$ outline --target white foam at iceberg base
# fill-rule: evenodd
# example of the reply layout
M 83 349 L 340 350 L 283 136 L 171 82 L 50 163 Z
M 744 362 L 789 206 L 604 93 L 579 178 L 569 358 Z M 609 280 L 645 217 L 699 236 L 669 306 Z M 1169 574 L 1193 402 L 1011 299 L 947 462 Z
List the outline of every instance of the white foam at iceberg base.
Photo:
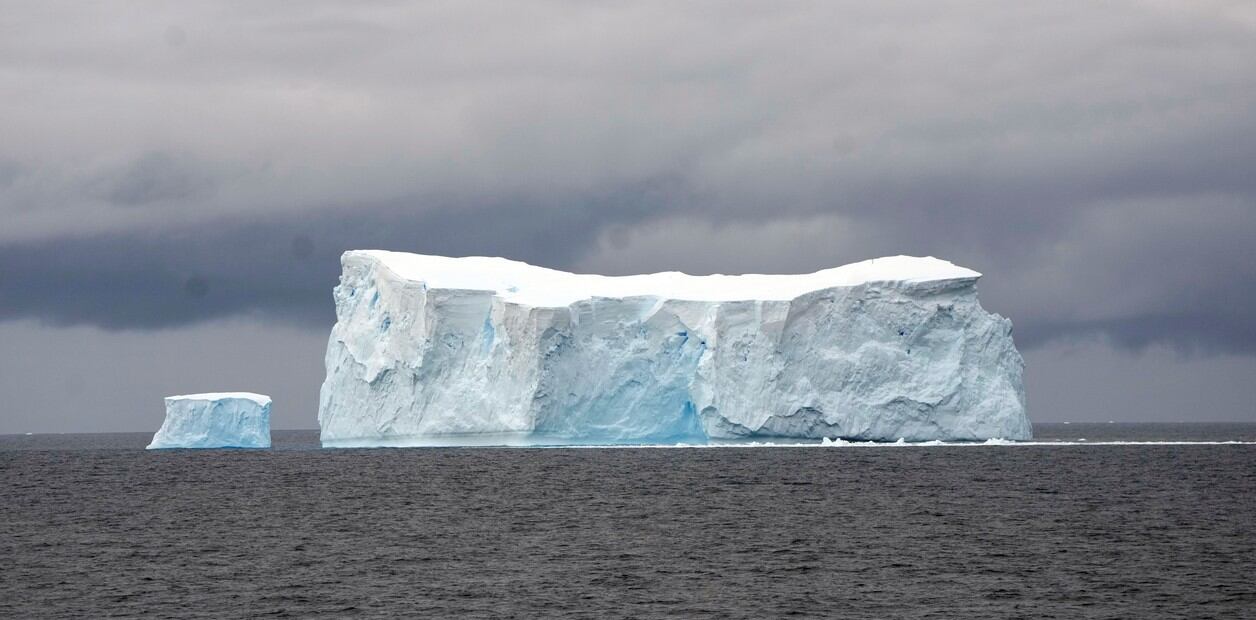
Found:
M 1006 439 L 1000 438 L 989 438 L 984 443 L 988 445 L 1013 445 L 1015 442 Z
M 165 398 L 166 414 L 162 425 L 147 448 L 152 449 L 181 448 L 269 448 L 271 444 L 270 435 L 270 421 L 271 399 L 265 395 L 243 392 L 230 393 L 212 393 L 172 396 Z

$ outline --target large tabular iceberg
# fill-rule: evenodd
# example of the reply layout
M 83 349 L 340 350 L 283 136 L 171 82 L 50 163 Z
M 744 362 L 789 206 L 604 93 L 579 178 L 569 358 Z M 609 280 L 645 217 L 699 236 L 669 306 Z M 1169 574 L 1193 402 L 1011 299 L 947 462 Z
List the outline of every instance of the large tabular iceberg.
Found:
M 704 443 L 715 440 L 838 437 L 865 440 L 970 440 L 1031 438 L 1022 383 L 1023 361 L 1012 342 L 1010 321 L 980 308 L 975 289 L 978 273 L 935 258 L 895 257 L 876 259 L 805 275 L 692 276 L 674 272 L 622 277 L 571 274 L 499 258 L 452 258 L 380 251 L 350 251 L 342 256 L 343 273 L 335 294 L 337 321 L 330 336 L 319 413 L 322 444 L 329 447 L 500 444 Z
M 230 393 L 211 393 L 165 397 L 166 413 L 165 420 L 147 449 L 178 448 L 269 448 L 271 444 L 270 433 L 271 398 L 263 395 L 244 392 Z

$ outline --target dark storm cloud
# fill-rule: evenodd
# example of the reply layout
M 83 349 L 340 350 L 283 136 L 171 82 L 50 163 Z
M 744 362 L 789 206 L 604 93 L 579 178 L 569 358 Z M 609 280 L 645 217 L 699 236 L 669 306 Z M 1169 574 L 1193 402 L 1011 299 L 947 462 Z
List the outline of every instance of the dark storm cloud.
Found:
M 104 175 L 101 181 L 103 194 L 108 201 L 119 206 L 135 206 L 167 201 L 191 201 L 200 199 L 213 190 L 214 177 L 205 170 L 203 164 L 166 152 L 150 152 L 144 154 L 119 171 Z
M 224 222 L 151 234 L 129 232 L 4 245 L 0 250 L 0 318 L 38 318 L 53 324 L 91 324 L 112 328 L 166 327 L 243 314 L 325 328 L 333 320 L 330 292 L 339 272 L 339 253 L 351 248 L 390 248 L 451 255 L 500 254 L 543 265 L 576 268 L 600 254 L 600 270 L 628 272 L 635 266 L 659 270 L 680 264 L 700 272 L 730 265 L 770 271 L 796 271 L 912 248 L 983 268 L 987 276 L 981 287 L 986 306 L 1015 318 L 1018 343 L 1031 348 L 1056 340 L 1103 335 L 1119 347 L 1140 348 L 1162 341 L 1188 351 L 1256 353 L 1256 332 L 1248 309 L 1256 306 L 1256 259 L 1250 242 L 1256 230 L 1245 208 L 1115 210 L 1103 218 L 1091 218 L 1071 234 L 1059 234 L 1066 246 L 1035 247 L 1016 260 L 991 259 L 984 248 L 969 248 L 943 237 L 906 243 L 890 229 L 813 220 L 785 226 L 754 222 L 711 229 L 671 219 L 678 211 L 659 207 L 684 203 L 686 191 L 667 180 L 647 182 L 606 197 L 591 197 L 571 203 L 540 203 L 523 198 L 488 206 L 454 205 L 414 212 L 392 206 L 319 211 L 308 216 Z M 655 222 L 656 243 L 650 243 L 628 223 Z M 1155 249 L 1145 254 L 1131 253 L 1130 246 Z
M 1245 312 L 1228 312 L 1223 309 L 1205 309 L 1199 312 L 1171 315 L 1123 317 L 1119 319 L 1080 321 L 1065 324 L 1031 323 L 1028 329 L 1018 333 L 1017 342 L 1026 347 L 1036 347 L 1054 340 L 1076 339 L 1088 335 L 1106 336 L 1116 346 L 1140 350 L 1158 342 L 1174 345 L 1180 352 L 1191 353 L 1221 351 L 1248 354 L 1256 353 L 1256 325 Z M 1248 304 L 1256 300 L 1248 298 Z
M 327 323 L 340 250 L 368 246 L 433 253 L 503 255 L 555 267 L 605 270 L 804 271 L 883 254 L 934 254 L 983 271 L 985 305 L 1013 318 L 1024 345 L 1098 336 L 1130 349 L 1164 341 L 1185 350 L 1255 353 L 1256 261 L 1256 12 L 1242 2 L 993 5 L 960 1 L 931 3 L 813 3 L 724 5 L 529 3 L 527 8 L 376 3 L 352 8 L 314 2 L 298 14 L 276 6 L 244 3 L 210 11 L 187 5 L 17 5 L 0 17 L 0 88 L 0 305 L 0 318 L 131 328 L 169 327 L 239 314 L 312 324 Z
M 674 204 L 682 191 L 672 179 L 651 179 L 618 189 L 609 195 L 583 197 L 577 202 L 538 202 L 523 196 L 502 204 L 441 206 L 415 212 L 386 205 L 320 210 L 310 215 L 246 218 L 154 231 L 128 231 L 0 245 L 0 319 L 33 318 L 61 325 L 91 324 L 113 329 L 168 327 L 240 314 L 326 327 L 334 320 L 330 291 L 338 279 L 340 252 L 356 248 L 405 249 L 437 254 L 503 254 L 541 264 L 569 264 L 594 241 L 600 228 L 617 222 L 645 218 L 660 205 Z

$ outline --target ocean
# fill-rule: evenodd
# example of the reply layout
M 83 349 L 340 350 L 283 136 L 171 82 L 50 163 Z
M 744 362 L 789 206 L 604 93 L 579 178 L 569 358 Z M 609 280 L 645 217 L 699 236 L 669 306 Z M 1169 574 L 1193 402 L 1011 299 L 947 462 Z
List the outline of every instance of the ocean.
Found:
M 0 436 L 0 615 L 9 618 L 343 618 L 364 617 L 549 618 L 763 618 L 790 617 L 897 618 L 1256 618 L 1256 424 L 1038 424 L 1033 445 L 854 446 L 570 449 L 436 449 L 320 450 L 314 431 L 276 431 L 273 450 L 144 451 L 150 433 Z

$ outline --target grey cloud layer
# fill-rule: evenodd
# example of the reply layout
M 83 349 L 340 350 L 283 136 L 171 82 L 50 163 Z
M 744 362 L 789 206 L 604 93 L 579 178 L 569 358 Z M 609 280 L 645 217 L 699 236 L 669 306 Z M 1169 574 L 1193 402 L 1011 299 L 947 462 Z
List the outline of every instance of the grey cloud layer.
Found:
M 0 13 L 0 245 L 0 317 L 130 328 L 169 326 L 243 313 L 308 323 L 327 322 L 340 249 L 377 247 L 437 253 L 505 255 L 557 267 L 605 270 L 798 271 L 889 253 L 934 254 L 982 270 L 987 305 L 1013 318 L 1024 344 L 1097 333 L 1131 347 L 1161 341 L 1187 348 L 1256 353 L 1256 255 L 1256 11 L 1244 2 L 1013 3 L 564 3 L 422 5 L 382 2 L 352 7 L 317 2 L 294 11 L 249 2 L 206 10 L 185 5 L 14 3 Z

